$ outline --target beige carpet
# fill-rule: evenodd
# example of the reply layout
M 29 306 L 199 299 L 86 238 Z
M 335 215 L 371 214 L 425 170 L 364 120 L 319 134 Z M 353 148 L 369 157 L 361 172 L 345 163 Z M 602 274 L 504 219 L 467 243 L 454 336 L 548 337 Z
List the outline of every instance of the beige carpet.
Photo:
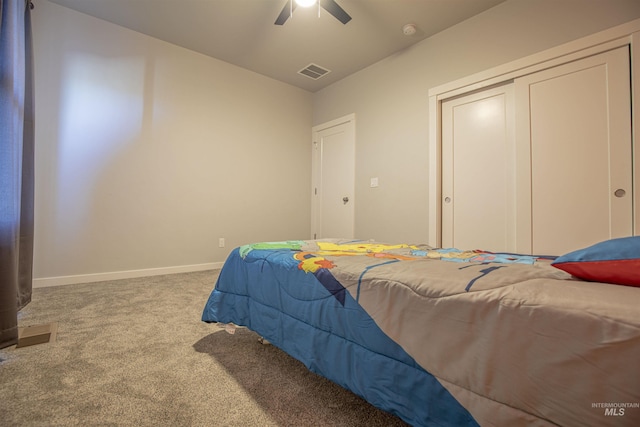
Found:
M 407 426 L 400 419 L 375 408 L 348 391 L 310 372 L 300 363 L 273 346 L 260 344 L 254 332 L 240 329 L 232 336 L 217 326 L 200 322 L 201 311 L 215 283 L 218 271 L 201 272 L 78 285 L 34 289 L 33 300 L 20 314 L 19 327 L 58 321 L 56 342 L 21 348 L 11 347 L 0 350 L 0 426 L 368 426 Z

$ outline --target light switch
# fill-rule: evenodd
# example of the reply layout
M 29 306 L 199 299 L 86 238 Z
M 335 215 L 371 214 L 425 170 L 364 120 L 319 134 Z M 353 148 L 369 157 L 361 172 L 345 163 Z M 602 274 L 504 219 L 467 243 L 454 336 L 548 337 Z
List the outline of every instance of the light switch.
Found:
M 378 181 L 378 177 L 372 177 L 370 181 L 370 187 L 373 188 L 378 187 L 379 183 Z

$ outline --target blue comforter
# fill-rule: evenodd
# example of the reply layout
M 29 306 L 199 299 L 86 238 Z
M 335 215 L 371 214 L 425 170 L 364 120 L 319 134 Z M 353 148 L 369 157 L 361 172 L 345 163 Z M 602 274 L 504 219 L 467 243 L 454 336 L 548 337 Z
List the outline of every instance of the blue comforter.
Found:
M 359 395 L 375 406 L 395 414 L 410 424 L 417 426 L 476 426 L 474 419 L 433 376 L 420 367 L 402 348 L 382 331 L 371 317 L 333 277 L 326 268 L 312 275 L 299 268 L 300 261 L 293 258 L 296 249 L 280 249 L 252 250 L 242 258 L 239 247 L 231 253 L 220 274 L 216 286 L 205 307 L 203 317 L 204 322 L 232 323 L 248 327 L 306 365 L 308 369 L 329 379 Z
M 528 256 L 365 242 L 321 241 L 294 241 L 251 244 L 232 251 L 204 308 L 203 321 L 245 325 L 306 365 L 309 369 L 345 387 L 380 408 L 395 414 L 414 426 L 557 425 L 640 426 L 640 370 L 632 363 L 640 358 L 640 288 L 579 281 L 545 261 Z M 603 402 L 628 403 L 623 417 L 614 417 Z

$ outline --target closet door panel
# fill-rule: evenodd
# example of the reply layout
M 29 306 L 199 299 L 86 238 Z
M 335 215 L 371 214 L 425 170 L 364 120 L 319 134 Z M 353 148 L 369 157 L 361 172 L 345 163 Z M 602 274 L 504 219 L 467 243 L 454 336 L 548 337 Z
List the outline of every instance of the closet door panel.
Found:
M 559 255 L 606 239 L 632 235 L 632 206 L 631 123 L 628 48 L 618 49 L 530 75 L 516 80 L 518 144 L 519 150 L 518 189 L 519 193 L 531 191 L 530 207 L 525 204 L 519 205 L 518 218 L 520 222 L 519 249 L 530 247 L 533 253 Z M 530 228 L 530 236 L 523 235 Z
M 464 249 L 480 249 L 496 251 L 514 251 L 513 227 L 515 210 L 513 202 L 513 127 L 512 110 L 513 98 L 511 84 L 442 102 L 443 133 L 442 138 L 442 246 Z

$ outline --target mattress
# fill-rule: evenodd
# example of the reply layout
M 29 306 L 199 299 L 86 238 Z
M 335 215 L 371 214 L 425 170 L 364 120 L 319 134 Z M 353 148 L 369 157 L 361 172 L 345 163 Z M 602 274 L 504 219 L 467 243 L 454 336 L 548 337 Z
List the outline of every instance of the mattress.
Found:
M 345 387 L 375 405 L 416 426 L 593 425 L 640 425 L 640 292 L 637 288 L 576 280 L 544 259 L 519 255 L 431 248 L 421 245 L 325 240 L 258 243 L 237 248 L 229 255 L 203 311 L 202 320 L 247 326 L 306 365 L 309 369 Z

